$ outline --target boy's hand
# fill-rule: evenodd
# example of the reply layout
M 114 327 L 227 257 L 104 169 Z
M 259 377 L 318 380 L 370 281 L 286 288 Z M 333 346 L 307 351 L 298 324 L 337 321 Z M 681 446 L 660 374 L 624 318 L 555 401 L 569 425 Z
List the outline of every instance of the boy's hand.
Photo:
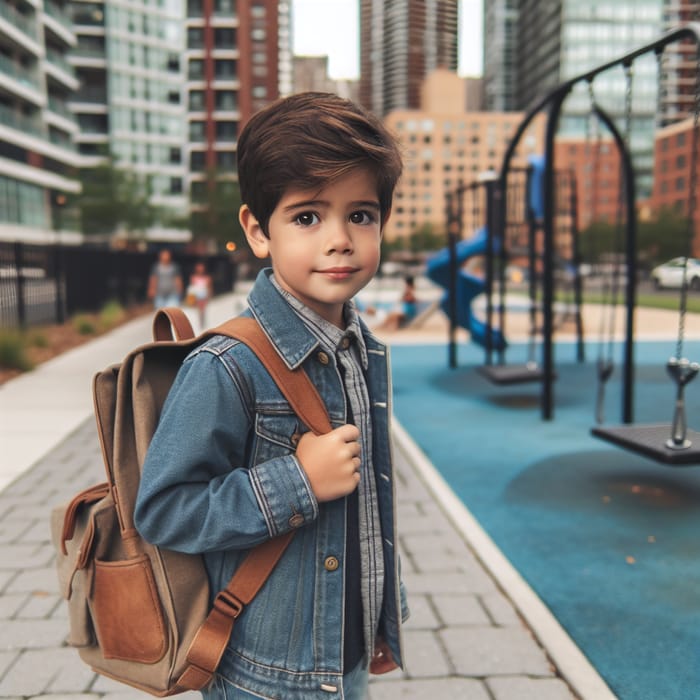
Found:
M 387 673 L 399 667 L 394 660 L 392 653 L 387 643 L 382 638 L 378 637 L 375 642 L 375 647 L 373 655 L 370 661 L 369 670 L 371 674 L 382 674 Z
M 330 501 L 347 495 L 355 489 L 360 479 L 360 456 L 359 431 L 355 425 L 346 424 L 323 435 L 317 436 L 310 432 L 305 433 L 299 441 L 296 452 L 296 456 L 305 471 L 316 499 L 320 502 Z

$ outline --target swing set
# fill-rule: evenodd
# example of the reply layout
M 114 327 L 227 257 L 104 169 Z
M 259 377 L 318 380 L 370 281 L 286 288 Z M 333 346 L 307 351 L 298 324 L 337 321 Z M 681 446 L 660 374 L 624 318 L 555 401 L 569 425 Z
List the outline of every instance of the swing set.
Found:
M 546 109 L 545 154 L 542 187 L 543 194 L 541 262 L 542 270 L 541 308 L 542 312 L 541 361 L 537 367 L 536 378 L 541 384 L 541 415 L 544 420 L 552 420 L 554 415 L 554 384 L 555 378 L 553 348 L 554 324 L 556 198 L 554 144 L 560 114 L 566 98 L 577 84 L 588 84 L 591 117 L 605 126 L 612 136 L 620 157 L 621 178 L 615 228 L 615 252 L 624 255 L 625 281 L 621 282 L 619 264 L 615 261 L 607 289 L 601 326 L 597 363 L 598 391 L 596 406 L 597 426 L 590 430 L 594 436 L 617 446 L 669 465 L 700 464 L 700 432 L 688 429 L 685 408 L 685 389 L 700 371 L 700 364 L 684 358 L 685 326 L 689 286 L 687 262 L 691 255 L 697 204 L 700 104 L 700 23 L 690 22 L 623 56 L 565 81 L 536 103 L 519 125 L 505 153 L 499 177 L 494 183 L 494 202 L 490 233 L 492 241 L 504 241 L 509 195 L 508 180 L 513 168 L 511 164 L 520 141 L 535 116 Z M 634 423 L 633 410 L 634 366 L 634 311 L 636 303 L 637 256 L 635 193 L 635 177 L 629 145 L 632 110 L 632 85 L 634 61 L 646 54 L 654 53 L 660 63 L 665 47 L 670 44 L 689 39 L 696 43 L 696 73 L 686 234 L 683 279 L 680 292 L 678 323 L 675 352 L 666 365 L 667 373 L 675 384 L 676 394 L 671 424 L 640 425 Z M 603 409 L 606 383 L 614 371 L 613 338 L 617 297 L 624 287 L 625 312 L 622 371 L 622 426 L 603 426 Z M 613 120 L 596 101 L 593 88 L 596 76 L 620 65 L 625 73 L 625 101 L 623 134 Z

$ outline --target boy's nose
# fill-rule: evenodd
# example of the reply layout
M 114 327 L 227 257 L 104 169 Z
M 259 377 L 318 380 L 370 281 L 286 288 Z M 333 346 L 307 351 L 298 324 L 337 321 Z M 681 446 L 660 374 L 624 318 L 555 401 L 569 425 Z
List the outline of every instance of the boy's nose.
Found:
M 326 244 L 328 254 L 335 253 L 342 253 L 344 254 L 352 252 L 352 240 L 345 224 L 335 224 L 329 233 Z

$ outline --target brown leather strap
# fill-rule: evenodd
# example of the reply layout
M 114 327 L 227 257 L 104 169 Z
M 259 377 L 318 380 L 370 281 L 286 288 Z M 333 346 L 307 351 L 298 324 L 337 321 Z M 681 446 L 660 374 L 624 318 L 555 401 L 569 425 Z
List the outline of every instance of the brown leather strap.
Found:
M 156 341 L 187 340 L 194 338 L 194 332 L 188 317 L 183 310 L 177 307 L 165 307 L 157 310 L 153 320 L 153 338 Z
M 251 348 L 263 363 L 294 411 L 315 434 L 323 434 L 330 431 L 331 427 L 324 404 L 316 388 L 302 369 L 290 370 L 275 349 L 256 320 L 249 317 L 237 317 L 215 328 L 213 332 L 236 338 Z
M 246 557 L 224 590 L 217 595 L 212 608 L 193 640 L 187 654 L 188 666 L 178 680 L 178 685 L 184 689 L 199 690 L 210 682 L 223 654 L 233 629 L 234 623 L 244 608 L 256 595 L 276 565 L 294 535 L 294 530 L 257 545 Z M 303 369 L 290 370 L 276 351 L 255 319 L 239 317 L 231 320 L 217 328 L 212 332 L 231 336 L 243 342 L 254 351 L 271 375 L 299 418 L 317 435 L 331 431 L 331 424 L 323 401 Z

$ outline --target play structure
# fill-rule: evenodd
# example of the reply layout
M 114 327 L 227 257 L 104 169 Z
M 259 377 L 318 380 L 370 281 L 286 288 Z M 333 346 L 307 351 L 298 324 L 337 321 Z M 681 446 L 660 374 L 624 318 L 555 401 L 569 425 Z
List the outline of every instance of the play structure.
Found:
M 632 116 L 632 81 L 634 61 L 647 54 L 655 54 L 660 67 L 665 47 L 675 42 L 692 41 L 700 48 L 700 23 L 689 23 L 636 50 L 564 82 L 536 103 L 520 124 L 506 151 L 499 176 L 482 184 L 486 193 L 487 224 L 470 242 L 460 243 L 464 211 L 462 195 L 469 188 L 461 187 L 447 195 L 449 265 L 444 251 L 436 262 L 435 281 L 445 285 L 445 269 L 449 270 L 447 298 L 442 301 L 451 321 L 450 366 L 457 366 L 453 330 L 458 324 L 475 331 L 475 339 L 490 351 L 504 352 L 508 345 L 503 322 L 492 328 L 493 262 L 497 261 L 498 278 L 502 281 L 511 248 L 512 205 L 521 198 L 510 185 L 517 170 L 512 163 L 516 149 L 533 117 L 546 110 L 545 157 L 528 169 L 531 185 L 526 217 L 531 230 L 538 233 L 528 241 L 531 277 L 536 272 L 542 287 L 535 296 L 530 288 L 530 298 L 541 301 L 540 353 L 535 375 L 541 386 L 541 412 L 544 420 L 553 419 L 555 374 L 553 351 L 555 324 L 555 287 L 560 231 L 560 180 L 554 159 L 554 144 L 559 118 L 566 99 L 578 83 L 589 86 L 590 118 L 605 126 L 612 136 L 621 164 L 617 226 L 621 246 L 612 253 L 623 258 L 624 281 L 616 262 L 613 267 L 615 278 L 609 281 L 610 296 L 602 303 L 609 315 L 616 311 L 618 292 L 624 292 L 624 332 L 622 370 L 622 425 L 605 426 L 602 408 L 606 382 L 614 370 L 613 322 L 601 324 L 597 370 L 598 392 L 596 418 L 599 424 L 590 431 L 596 437 L 668 465 L 700 464 L 700 433 L 687 428 L 684 392 L 700 370 L 700 365 L 684 356 L 685 326 L 688 290 L 687 261 L 692 253 L 698 182 L 698 136 L 700 116 L 700 49 L 696 57 L 692 139 L 686 219 L 688 224 L 684 251 L 680 252 L 686 261 L 679 302 L 678 329 L 675 351 L 665 367 L 675 386 L 675 401 L 669 409 L 671 424 L 635 425 L 633 411 L 634 369 L 634 314 L 638 279 L 635 186 L 635 174 L 629 147 Z M 622 132 L 594 98 L 595 77 L 614 68 L 623 68 L 625 90 Z M 486 253 L 487 265 L 483 281 L 468 280 L 459 269 L 467 254 L 479 250 Z M 488 312 L 482 328 L 476 324 L 472 310 L 461 308 L 473 301 L 476 289 L 482 289 L 488 298 Z M 575 268 L 578 255 L 574 229 L 571 260 Z M 580 305 L 580 277 L 575 281 L 575 295 Z M 498 312 L 506 307 L 501 294 Z
M 489 381 L 502 385 L 541 381 L 542 373 L 537 350 L 540 342 L 542 313 L 540 301 L 542 218 L 544 202 L 542 184 L 544 157 L 531 156 L 527 168 L 513 169 L 508 180 L 507 207 L 502 208 L 496 203 L 497 181 L 488 177 L 460 187 L 448 194 L 448 246 L 428 261 L 427 276 L 446 291 L 440 305 L 450 320 L 450 367 L 457 365 L 455 331 L 459 327 L 468 330 L 471 340 L 484 348 L 485 360 L 481 372 Z M 557 216 L 559 240 L 565 244 L 557 253 L 557 262 L 569 275 L 560 275 L 560 291 L 566 285 L 573 298 L 560 315 L 560 321 L 570 317 L 575 321 L 579 359 L 583 360 L 584 352 L 576 218 L 576 183 L 571 171 L 558 172 L 559 201 Z M 516 364 L 505 361 L 508 347 L 506 325 L 508 313 L 527 314 L 527 360 Z M 511 277 L 519 277 L 519 288 L 513 295 L 508 288 Z M 479 271 L 465 268 L 465 262 L 479 260 Z M 501 233 L 497 236 L 493 231 L 498 227 Z M 485 303 L 474 304 L 478 297 Z
M 462 268 L 463 264 L 475 256 L 485 256 L 490 242 L 487 227 L 480 227 L 470 239 L 457 241 L 453 251 L 448 247 L 440 251 L 427 262 L 427 277 L 448 291 L 451 283 L 451 270 L 454 255 L 458 268 L 455 283 L 455 293 L 458 299 L 456 307 L 456 324 L 469 331 L 471 340 L 476 343 L 485 347 L 489 346 L 500 350 L 505 348 L 505 339 L 500 331 L 491 327 L 476 314 L 473 304 L 474 300 L 485 291 L 486 284 L 484 278 Z M 449 317 L 450 313 L 450 293 L 446 291 L 440 303 L 440 307 Z

